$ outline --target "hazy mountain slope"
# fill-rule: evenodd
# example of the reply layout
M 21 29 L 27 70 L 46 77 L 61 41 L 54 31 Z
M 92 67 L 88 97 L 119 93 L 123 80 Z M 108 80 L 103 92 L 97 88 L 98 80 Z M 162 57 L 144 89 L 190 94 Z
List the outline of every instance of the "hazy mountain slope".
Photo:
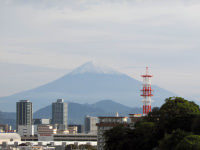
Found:
M 84 104 L 72 103 L 68 103 L 68 123 L 71 124 L 82 124 L 86 115 L 95 116 L 113 116 L 117 112 L 122 116 L 128 116 L 128 114 L 133 113 L 142 113 L 142 109 L 140 108 L 133 108 L 125 106 L 121 104 L 115 102 L 111 100 L 103 100 L 93 104 Z M 34 113 L 34 118 L 51 118 L 52 109 L 50 104 L 47 106 L 39 110 Z
M 116 112 L 120 111 L 121 112 L 126 112 L 127 110 L 127 112 L 131 110 L 133 108 L 129 107 L 128 107 L 124 105 L 117 103 L 111 100 L 104 100 L 97 102 L 91 105 L 95 108 L 97 108 L 102 109 L 107 112 Z
M 0 111 L 0 124 L 6 124 L 11 125 L 15 130 L 16 122 L 16 113 L 10 112 L 4 112 Z
M 128 114 L 133 113 L 142 113 L 142 108 L 133 108 L 125 106 L 119 103 L 117 103 L 111 100 L 104 100 L 100 101 L 96 102 L 98 103 L 90 104 L 85 104 L 71 103 L 73 102 L 68 103 L 68 124 L 83 124 L 84 122 L 84 118 L 86 115 L 95 116 L 114 116 L 116 112 L 118 112 L 120 116 L 128 116 Z M 5 112 L 1 112 L 0 110 L 0 124 L 7 124 L 12 125 L 12 126 L 15 130 L 16 120 L 16 113 Z M 51 119 L 52 107 L 53 106 L 49 105 L 37 111 L 33 114 L 33 118 L 47 118 Z
M 140 91 L 142 83 L 126 75 L 113 70 L 112 69 L 99 67 L 91 63 L 86 63 L 65 76 L 47 84 L 41 86 L 37 88 L 19 93 L 6 97 L 0 98 L 0 110 L 7 111 L 15 111 L 16 100 L 17 101 L 21 99 L 28 99 L 33 102 L 33 110 L 37 110 L 50 104 L 58 98 L 63 98 L 67 101 L 70 101 L 80 103 L 94 103 L 101 99 L 113 99 L 117 102 L 122 103 L 125 105 L 133 107 L 140 107 L 142 106 L 140 94 Z M 163 103 L 165 98 L 171 96 L 176 95 L 168 91 L 155 86 L 153 86 L 155 96 L 151 99 L 156 100 L 152 104 L 152 106 L 159 106 Z

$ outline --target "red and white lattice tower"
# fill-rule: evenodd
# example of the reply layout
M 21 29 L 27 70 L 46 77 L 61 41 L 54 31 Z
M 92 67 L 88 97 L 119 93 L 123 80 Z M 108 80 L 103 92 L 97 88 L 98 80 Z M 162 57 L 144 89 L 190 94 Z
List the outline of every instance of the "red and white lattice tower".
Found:
M 141 96 L 143 97 L 143 115 L 147 115 L 150 111 L 151 113 L 151 96 L 153 96 L 152 91 L 153 91 L 151 87 L 151 79 L 152 75 L 149 75 L 148 72 L 148 67 L 146 67 L 146 73 L 145 75 L 141 75 L 143 78 L 143 89 L 141 90 L 142 92 Z

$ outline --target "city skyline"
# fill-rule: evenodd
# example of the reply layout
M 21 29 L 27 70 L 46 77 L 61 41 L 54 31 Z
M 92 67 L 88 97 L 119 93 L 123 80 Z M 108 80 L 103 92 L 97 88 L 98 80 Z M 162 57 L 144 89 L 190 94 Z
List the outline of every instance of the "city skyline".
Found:
M 127 0 L 123 1 L 78 1 L 74 2 L 70 1 L 31 1 L 27 2 L 22 0 L 15 1 L 11 0 L 7 1 L 0 1 L 0 33 L 1 31 L 0 40 L 0 71 L 1 75 L 0 84 L 0 97 L 5 96 L 33 88 L 56 79 L 71 71 L 76 67 L 86 62 L 93 60 L 127 74 L 132 77 L 141 81 L 140 75 L 144 73 L 145 66 L 149 66 L 151 72 L 154 76 L 152 83 L 183 96 L 193 97 L 199 99 L 200 96 L 198 92 L 200 88 L 198 81 L 198 77 L 200 73 L 198 69 L 199 65 L 199 34 L 200 30 L 199 26 L 200 22 L 198 15 L 200 11 L 200 2 L 193 0 L 194 1 L 181 0 L 162 2 L 157 0 L 145 1 L 136 0 L 132 1 Z

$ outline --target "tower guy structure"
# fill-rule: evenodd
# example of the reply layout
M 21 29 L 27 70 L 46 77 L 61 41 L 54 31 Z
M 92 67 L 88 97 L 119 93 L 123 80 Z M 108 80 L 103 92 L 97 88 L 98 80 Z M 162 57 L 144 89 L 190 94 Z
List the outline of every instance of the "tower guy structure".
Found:
M 151 113 L 151 96 L 153 96 L 152 91 L 153 91 L 151 87 L 151 77 L 153 77 L 153 76 L 148 74 L 148 67 L 146 67 L 146 73 L 145 75 L 141 75 L 141 76 L 143 79 L 143 87 L 141 91 L 142 91 L 141 97 L 142 95 L 143 99 L 143 115 L 147 115 L 150 111 Z

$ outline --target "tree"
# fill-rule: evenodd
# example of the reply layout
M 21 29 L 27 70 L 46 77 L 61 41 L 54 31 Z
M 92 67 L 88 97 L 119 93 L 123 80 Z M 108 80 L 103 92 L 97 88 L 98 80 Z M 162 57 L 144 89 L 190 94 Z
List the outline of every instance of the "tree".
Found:
M 133 130 L 126 127 L 120 126 L 114 128 L 108 131 L 106 131 L 105 136 L 106 141 L 105 145 L 105 149 L 108 150 L 124 149 L 129 150 L 143 150 L 156 148 L 159 145 L 160 150 L 165 150 L 170 149 L 174 150 L 176 145 L 180 143 L 184 139 L 182 138 L 190 134 L 186 132 L 191 132 L 192 124 L 193 122 L 193 131 L 200 131 L 198 125 L 200 120 L 194 121 L 194 118 L 200 116 L 199 106 L 193 102 L 188 101 L 183 98 L 179 97 L 171 97 L 166 99 L 164 104 L 160 108 L 155 108 L 145 117 L 140 121 L 135 124 L 135 129 Z
M 191 135 L 184 137 L 184 139 L 176 146 L 175 150 L 199 150 L 200 148 L 200 135 Z
M 104 133 L 105 143 L 104 149 L 107 150 L 109 150 L 124 149 L 129 150 L 129 149 L 131 150 L 131 143 L 132 145 L 131 141 L 133 137 L 131 137 L 135 134 L 131 133 L 134 131 L 129 128 L 122 125 L 118 125 L 120 126 L 117 126 L 109 130 L 108 130 Z
M 131 129 L 127 127 L 121 126 L 117 126 L 109 130 L 104 133 L 105 141 L 105 145 L 104 149 L 107 150 L 116 150 L 120 149 L 133 150 L 141 150 L 152 149 L 155 147 L 156 147 L 158 139 L 157 140 L 155 124 L 154 122 L 143 122 L 145 121 L 138 123 L 135 128 L 136 129 Z
M 138 136 L 136 141 L 133 141 L 136 143 L 138 150 L 141 150 L 152 149 L 157 146 L 158 142 L 158 138 L 157 133 L 158 135 L 157 131 L 158 132 L 157 128 L 156 123 L 152 122 L 148 122 L 142 121 L 138 123 L 137 123 L 135 127 L 135 132 L 137 136 Z
M 178 144 L 182 141 L 184 137 L 191 134 L 179 129 L 176 130 L 175 130 L 170 134 L 165 134 L 165 136 L 160 142 L 159 140 L 159 144 L 158 149 L 161 150 L 175 150 L 175 149 L 177 145 Z
M 198 114 L 200 114 L 199 106 L 193 102 L 185 100 L 184 98 L 178 97 L 171 97 L 165 100 L 165 104 L 162 105 L 159 111 L 160 115 L 159 120 L 159 124 L 160 126 L 165 132 L 170 133 L 174 130 L 179 128 L 186 131 L 191 131 L 191 125 L 193 121 L 193 118 Z
M 159 107 L 154 107 L 151 112 L 148 112 L 150 113 L 146 116 L 144 118 L 145 121 L 155 122 L 159 122 L 160 115 L 160 111 Z
M 194 119 L 193 123 L 191 127 L 192 132 L 195 134 L 196 134 L 200 135 L 200 115 L 196 115 Z

